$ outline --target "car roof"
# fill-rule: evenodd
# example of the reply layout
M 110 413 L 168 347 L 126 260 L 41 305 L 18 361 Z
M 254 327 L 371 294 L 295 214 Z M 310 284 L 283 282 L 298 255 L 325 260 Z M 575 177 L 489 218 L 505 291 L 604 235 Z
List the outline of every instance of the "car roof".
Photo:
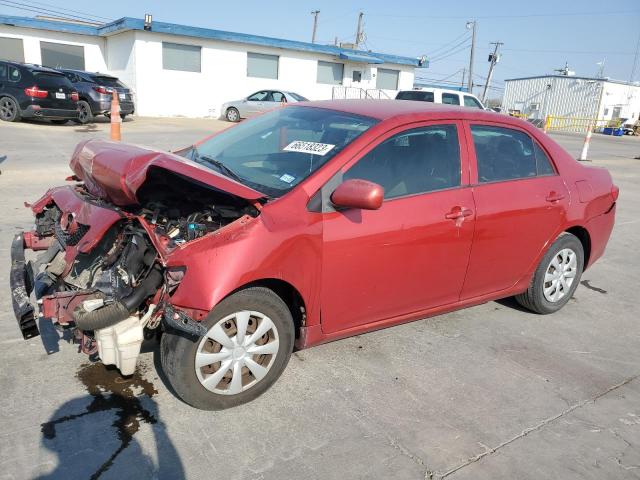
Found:
M 474 120 L 489 120 L 518 124 L 523 121 L 511 117 L 493 112 L 465 107 L 419 101 L 407 100 L 370 100 L 350 99 L 346 100 L 335 100 L 300 102 L 295 105 L 323 108 L 375 118 L 381 120 L 402 116 L 418 116 L 424 120 L 446 118 Z
M 6 63 L 15 66 L 25 68 L 31 72 L 44 72 L 49 73 L 62 74 L 57 70 L 43 66 L 34 64 L 17 62 L 13 61 L 3 61 Z
M 98 72 L 92 72 L 80 70 L 72 69 L 59 69 L 60 71 L 65 72 L 69 72 L 79 74 L 85 74 L 93 76 L 97 76 L 101 77 L 117 79 L 117 78 L 112 75 Z
M 465 91 L 452 89 L 447 89 L 435 87 L 416 87 L 412 89 L 402 90 L 400 91 L 405 92 L 411 91 L 424 92 L 437 92 L 450 93 L 468 95 L 476 97 L 471 93 Z

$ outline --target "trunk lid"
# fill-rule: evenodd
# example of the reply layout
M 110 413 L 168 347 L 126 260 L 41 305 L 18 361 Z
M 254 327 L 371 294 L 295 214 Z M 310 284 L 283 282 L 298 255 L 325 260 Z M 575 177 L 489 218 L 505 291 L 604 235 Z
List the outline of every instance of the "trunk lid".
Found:
M 178 155 L 149 148 L 124 143 L 101 140 L 89 140 L 78 144 L 70 162 L 71 169 L 80 180 L 84 181 L 87 189 L 92 195 L 108 200 L 118 206 L 138 205 L 137 192 L 145 182 L 150 169 L 157 169 L 169 171 L 194 182 L 245 200 L 252 203 L 266 196 L 262 193 L 257 191 L 219 173 Z

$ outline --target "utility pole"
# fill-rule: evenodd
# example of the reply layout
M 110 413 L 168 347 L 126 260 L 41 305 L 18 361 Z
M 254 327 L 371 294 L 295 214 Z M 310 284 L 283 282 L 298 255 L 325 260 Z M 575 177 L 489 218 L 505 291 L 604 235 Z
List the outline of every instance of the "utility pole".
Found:
M 482 102 L 486 104 L 487 95 L 495 65 L 499 60 L 499 56 L 498 52 L 499 48 L 504 42 L 490 42 L 495 46 L 493 54 L 489 54 L 489 59 L 490 65 L 488 75 L 485 83 L 483 92 L 482 97 Z
M 362 39 L 363 32 L 362 31 L 362 21 L 364 14 L 363 12 L 360 12 L 358 18 L 357 28 L 355 40 L 355 48 L 358 49 L 358 47 Z
M 467 21 L 466 28 L 472 30 L 472 41 L 470 55 L 469 71 L 468 84 L 468 89 L 469 93 L 473 93 L 473 68 L 475 48 L 476 35 L 476 31 L 477 21 L 473 20 L 474 21 Z
M 466 72 L 466 68 L 463 68 L 462 73 L 461 87 L 464 87 L 465 81 Z
M 314 17 L 313 30 L 311 43 L 315 43 L 316 37 L 317 28 L 318 16 L 320 12 L 320 10 L 315 10 L 310 13 L 315 16 Z

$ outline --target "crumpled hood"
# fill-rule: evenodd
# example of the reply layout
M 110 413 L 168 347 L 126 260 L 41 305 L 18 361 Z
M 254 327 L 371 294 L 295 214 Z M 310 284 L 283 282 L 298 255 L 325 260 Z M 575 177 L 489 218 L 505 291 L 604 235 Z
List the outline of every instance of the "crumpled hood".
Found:
M 74 152 L 70 162 L 70 166 L 75 175 L 84 182 L 87 189 L 92 195 L 108 200 L 118 206 L 139 204 L 136 193 L 144 183 L 150 168 L 158 168 L 167 170 L 206 185 L 249 201 L 254 201 L 264 197 L 265 195 L 236 181 L 185 158 L 171 153 L 119 142 L 94 139 L 80 142 Z

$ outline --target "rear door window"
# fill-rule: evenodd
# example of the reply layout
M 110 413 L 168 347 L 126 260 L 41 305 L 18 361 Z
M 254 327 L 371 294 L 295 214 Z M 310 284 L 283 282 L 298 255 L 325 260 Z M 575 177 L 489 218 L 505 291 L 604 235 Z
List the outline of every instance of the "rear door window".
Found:
M 548 174 L 548 167 L 544 167 L 544 160 L 541 160 L 540 173 L 533 141 L 530 136 L 520 131 L 508 128 L 480 125 L 472 125 L 471 130 L 475 147 L 479 182 L 484 183 L 533 177 Z
M 396 99 L 403 100 L 409 100 L 430 102 L 434 102 L 434 92 L 416 91 L 402 91 L 397 94 Z
M 540 146 L 537 142 L 534 142 L 534 148 L 536 160 L 537 175 L 554 175 L 555 171 L 552 165 L 551 161 L 545 152 Z
M 9 81 L 14 82 L 18 82 L 21 80 L 22 76 L 21 72 L 19 68 L 13 66 L 9 66 L 8 69 L 8 77 Z
M 483 108 L 479 101 L 475 98 L 467 95 L 464 95 L 464 106 L 469 107 L 482 109 Z
M 277 91 L 273 91 L 271 97 L 270 101 L 281 102 L 286 102 L 286 98 L 283 93 Z
M 344 179 L 365 179 L 381 185 L 384 189 L 384 198 L 387 199 L 445 189 L 459 186 L 461 182 L 461 165 L 457 130 L 455 125 L 439 125 L 416 128 L 398 133 L 372 149 L 344 174 Z
M 460 105 L 460 99 L 458 94 L 450 93 L 442 93 L 442 103 L 445 104 L 456 105 Z

